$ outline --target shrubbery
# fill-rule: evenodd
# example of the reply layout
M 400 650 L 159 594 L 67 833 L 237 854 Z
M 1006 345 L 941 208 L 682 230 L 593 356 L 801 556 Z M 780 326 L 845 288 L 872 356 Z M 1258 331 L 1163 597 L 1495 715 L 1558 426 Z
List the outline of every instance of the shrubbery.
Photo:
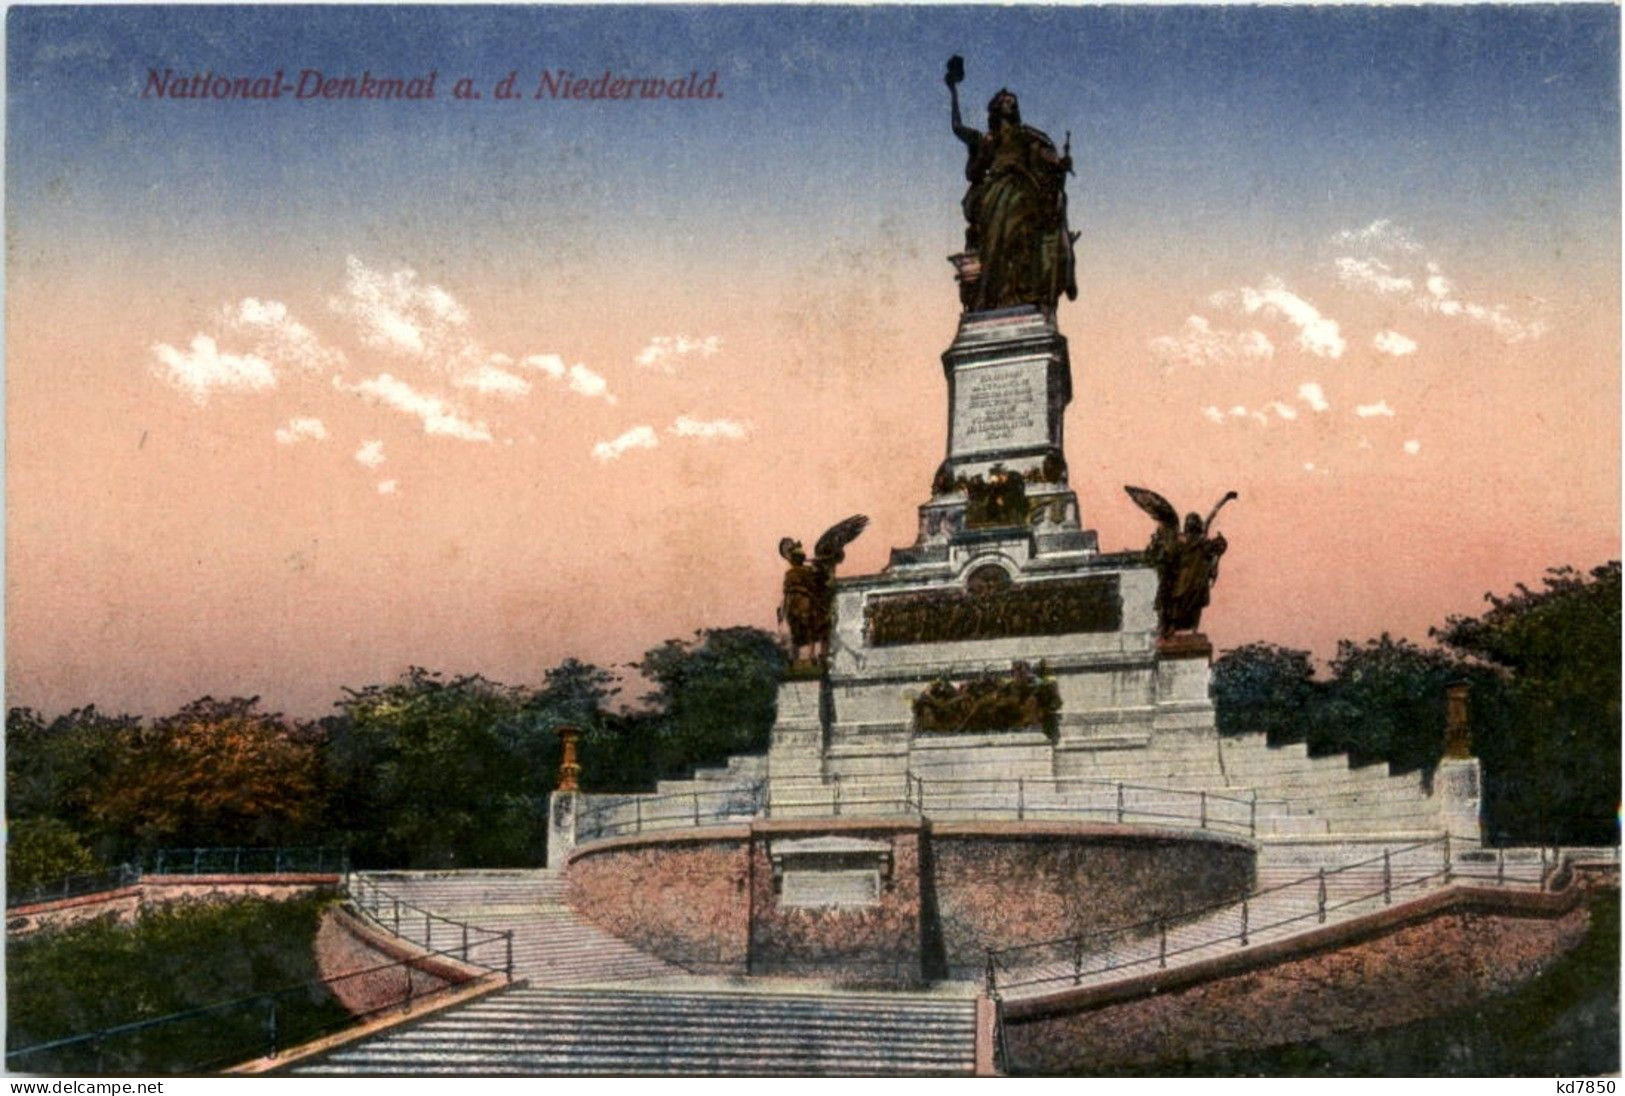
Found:
M 311 947 L 326 899 L 313 898 L 279 903 L 247 899 L 223 903 L 179 904 L 150 910 L 134 925 L 121 925 L 108 918 L 7 942 L 7 1051 L 301 985 L 319 977 Z M 66 1072 L 171 1073 L 217 1069 L 255 1057 L 267 1049 L 269 1010 L 261 1001 L 129 1035 L 7 1059 L 12 1072 Z M 348 1021 L 348 1013 L 322 988 L 279 996 L 277 1023 L 283 1047 Z

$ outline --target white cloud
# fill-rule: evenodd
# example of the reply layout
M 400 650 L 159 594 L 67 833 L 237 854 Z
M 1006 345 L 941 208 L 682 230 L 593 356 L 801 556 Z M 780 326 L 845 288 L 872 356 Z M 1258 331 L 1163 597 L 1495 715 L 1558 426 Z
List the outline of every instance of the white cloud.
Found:
M 1319 413 L 1327 410 L 1330 405 L 1326 398 L 1321 385 L 1315 382 L 1305 382 L 1299 385 L 1297 392 L 1298 397 L 1306 403 L 1312 411 Z
M 669 428 L 669 432 L 677 436 L 705 439 L 724 439 L 737 440 L 745 438 L 752 428 L 750 424 L 727 419 L 704 421 L 684 415 L 677 418 Z
M 1484 325 L 1508 343 L 1539 337 L 1546 330 L 1543 321 L 1519 319 L 1501 305 L 1489 306 L 1459 297 L 1455 285 L 1444 273 L 1439 262 L 1424 258 L 1424 247 L 1405 230 L 1386 220 L 1377 220 L 1363 229 L 1342 231 L 1333 235 L 1331 243 L 1354 252 L 1334 259 L 1341 282 L 1353 288 L 1406 297 L 1414 307 L 1431 314 Z M 1399 272 L 1379 255 L 1412 264 L 1414 276 Z M 1378 349 L 1399 356 L 1410 351 L 1390 352 L 1379 345 Z
M 1152 338 L 1148 346 L 1164 370 L 1178 366 L 1203 366 L 1220 365 L 1236 361 L 1267 361 L 1274 355 L 1274 345 L 1261 331 L 1234 332 L 1214 329 L 1204 316 L 1191 315 L 1176 335 Z
M 1412 455 L 1419 453 L 1421 446 L 1419 441 L 1412 439 L 1403 443 L 1403 449 L 1405 453 Z
M 1442 272 L 1437 263 L 1429 262 L 1427 266 L 1428 276 L 1426 280 L 1427 294 L 1417 298 L 1417 303 L 1423 310 L 1447 317 L 1460 318 L 1489 327 L 1498 336 L 1508 342 L 1518 342 L 1539 337 L 1545 330 L 1545 324 L 1539 321 L 1522 321 L 1513 316 L 1501 305 L 1487 306 L 1458 298 L 1455 294 L 1455 286 Z
M 1333 235 L 1332 242 L 1341 247 L 1353 247 L 1369 251 L 1406 254 L 1417 254 L 1423 250 L 1422 245 L 1413 238 L 1408 229 L 1394 224 L 1391 220 L 1385 218 L 1375 220 L 1363 228 L 1341 230 Z
M 1371 404 L 1357 405 L 1355 409 L 1356 416 L 1364 418 L 1379 417 L 1394 417 L 1395 412 L 1384 400 Z
M 1224 412 L 1216 406 L 1210 405 L 1202 409 L 1202 414 L 1212 422 L 1222 424 L 1225 420 Z
M 1284 320 L 1297 329 L 1297 344 L 1316 356 L 1336 359 L 1343 354 L 1346 347 L 1338 322 L 1324 315 L 1312 304 L 1287 288 L 1279 277 L 1266 276 L 1259 287 L 1244 287 L 1234 293 L 1222 292 L 1213 296 L 1213 303 L 1220 306 L 1239 306 L 1247 315 L 1259 314 Z
M 1298 419 L 1298 411 L 1286 403 L 1279 401 L 1274 401 L 1268 405 L 1268 409 L 1274 411 L 1279 418 L 1289 421 Z
M 1414 353 L 1419 345 L 1411 338 L 1392 330 L 1385 330 L 1377 333 L 1373 338 L 1373 346 L 1378 352 L 1395 357 L 1402 357 Z
M 482 394 L 515 397 L 526 395 L 533 389 L 529 381 L 495 364 L 487 362 L 455 378 L 454 383 L 460 387 L 468 388 Z
M 1415 284 L 1411 277 L 1395 274 L 1388 264 L 1378 259 L 1363 259 L 1346 255 L 1335 260 L 1340 280 L 1352 288 L 1369 289 L 1381 294 L 1408 294 L 1414 290 Z
M 609 391 L 606 379 L 580 363 L 566 367 L 563 359 L 555 354 L 533 354 L 522 359 L 518 365 L 538 371 L 555 381 L 563 381 L 571 391 L 584 396 L 602 398 L 613 405 L 618 400 Z
M 651 425 L 640 425 L 632 428 L 614 439 L 596 443 L 591 451 L 593 457 L 601 461 L 608 461 L 616 459 L 631 449 L 651 449 L 659 446 L 658 437 Z
M 386 373 L 349 385 L 336 376 L 333 384 L 341 390 L 353 392 L 402 412 L 416 416 L 421 420 L 425 433 L 478 442 L 489 442 L 493 440 L 485 423 L 465 419 L 438 396 L 420 393 L 405 382 Z
M 311 329 L 296 320 L 282 302 L 248 297 L 233 305 L 225 305 L 221 311 L 221 321 L 234 331 L 254 336 L 257 340 L 255 350 L 262 357 L 313 372 L 322 372 L 342 366 L 346 358 L 341 350 L 324 346 Z
M 286 427 L 276 429 L 274 433 L 276 439 L 280 444 L 291 445 L 305 438 L 316 440 L 326 440 L 328 433 L 322 421 L 314 417 L 295 417 L 290 419 Z
M 712 357 L 721 350 L 720 336 L 713 335 L 697 338 L 679 335 L 675 336 L 654 336 L 646 347 L 637 354 L 634 360 L 638 365 L 668 373 L 674 372 L 680 359 L 694 353 L 702 357 Z
M 344 295 L 330 298 L 330 307 L 355 321 L 365 344 L 410 356 L 428 357 L 444 352 L 468 322 L 468 313 L 449 293 L 437 286 L 420 282 L 415 271 L 403 268 L 389 275 L 371 268 L 352 255 L 346 262 L 346 282 Z
M 385 462 L 384 445 L 383 440 L 372 440 L 363 442 L 354 454 L 354 459 L 366 467 L 375 468 Z
M 377 487 L 377 492 L 382 495 L 397 494 L 398 486 L 398 481 L 394 479 L 379 481 Z
M 1302 466 L 1304 471 L 1312 474 L 1323 475 L 1330 475 L 1329 470 L 1320 467 L 1314 462 L 1304 462 Z
M 188 350 L 182 351 L 164 343 L 154 344 L 152 352 L 158 363 L 158 375 L 166 382 L 186 393 L 197 403 L 204 405 L 213 391 L 261 391 L 276 387 L 276 372 L 269 361 L 255 354 L 236 355 L 221 351 L 214 338 L 200 332 L 192 340 Z

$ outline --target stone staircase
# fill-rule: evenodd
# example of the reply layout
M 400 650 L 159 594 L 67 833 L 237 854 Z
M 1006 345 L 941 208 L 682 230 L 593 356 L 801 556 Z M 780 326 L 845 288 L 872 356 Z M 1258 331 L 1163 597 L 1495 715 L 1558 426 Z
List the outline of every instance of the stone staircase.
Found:
M 614 981 L 630 981 L 684 974 L 681 969 L 645 953 L 576 915 L 565 902 L 563 873 L 555 871 L 527 870 L 519 871 L 365 873 L 362 878 L 402 902 L 490 930 L 513 930 L 514 977 L 539 985 L 555 986 Z M 443 925 L 428 925 L 409 914 L 403 916 L 400 933 L 412 942 L 440 948 L 457 947 L 456 934 Z M 500 968 L 505 960 L 503 942 L 492 941 L 471 946 L 470 959 Z M 379 919 L 391 927 L 391 910 L 386 904 Z
M 292 1075 L 565 1075 L 569 1074 L 755 1076 L 839 1075 L 920 1076 L 971 1075 L 974 1069 L 975 1002 L 911 996 L 812 996 L 514 988 L 350 1045 L 289 1069 Z

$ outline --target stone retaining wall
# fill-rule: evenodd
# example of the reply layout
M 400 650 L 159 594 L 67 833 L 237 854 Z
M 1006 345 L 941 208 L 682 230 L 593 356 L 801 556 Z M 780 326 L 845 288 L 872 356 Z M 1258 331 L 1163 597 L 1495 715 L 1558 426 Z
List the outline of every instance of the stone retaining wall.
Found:
M 1088 840 L 1080 840 L 1075 827 L 986 823 L 975 825 L 936 825 L 932 837 L 933 875 L 943 951 L 950 967 L 977 966 L 986 950 L 1084 934 L 1104 926 L 1127 925 L 1160 916 L 1172 916 L 1232 899 L 1251 889 L 1255 853 L 1248 844 L 1197 837 L 1147 834 L 1143 829 L 1098 826 Z
M 251 898 L 280 901 L 336 890 L 342 880 L 337 874 L 281 874 L 251 875 L 148 875 L 136 884 L 114 890 L 12 908 L 6 911 L 6 933 L 11 939 L 39 931 L 59 929 L 109 915 L 124 924 L 136 920 L 145 908 L 181 902 L 207 902 Z
M 1221 1052 L 1295 1044 L 1331 1035 L 1364 1032 L 1452 1012 L 1528 981 L 1580 941 L 1589 921 L 1578 887 L 1559 895 L 1456 886 L 1380 913 L 1274 944 L 1238 950 L 1231 956 L 1093 989 L 1066 992 L 1041 1000 L 1005 1004 L 1005 1042 L 1013 1071 L 1030 1074 L 1096 1073 L 1204 1058 Z
M 913 984 L 982 964 L 986 948 L 1049 938 L 1181 912 L 1235 896 L 1251 884 L 1254 853 L 1249 842 L 1183 832 L 1087 823 L 1013 822 L 936 824 L 910 819 L 759 820 L 751 824 L 611 839 L 573 851 L 567 869 L 567 900 L 584 917 L 644 950 L 693 971 L 831 977 L 847 983 Z M 876 875 L 872 901 L 824 905 L 785 893 L 809 882 L 785 878 L 797 866 L 818 865 L 821 856 L 836 870 L 874 863 Z
M 336 979 L 328 984 L 336 999 L 355 1016 L 365 1016 L 386 1008 L 406 1005 L 410 981 L 410 998 L 414 1003 L 429 995 L 479 978 L 485 973 L 442 957 L 426 958 L 403 965 L 395 965 L 420 955 L 420 950 L 380 932 L 343 908 L 335 907 L 324 911 L 313 946 L 314 959 L 321 978 Z
M 750 913 L 749 874 L 749 830 L 743 826 L 684 832 L 681 836 L 659 835 L 606 841 L 578 851 L 571 858 L 566 880 L 566 897 L 572 907 L 599 926 L 646 951 L 693 970 L 711 973 L 744 972 L 747 964 Z

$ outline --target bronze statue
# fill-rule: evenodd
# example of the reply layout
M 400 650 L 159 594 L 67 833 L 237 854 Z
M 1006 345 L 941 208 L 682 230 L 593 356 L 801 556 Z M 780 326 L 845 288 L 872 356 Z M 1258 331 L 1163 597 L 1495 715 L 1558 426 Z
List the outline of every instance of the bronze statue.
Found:
M 1163 496 L 1144 488 L 1126 486 L 1125 490 L 1134 502 L 1159 524 L 1147 548 L 1148 559 L 1158 572 L 1158 586 L 1155 601 L 1160 636 L 1168 637 L 1178 632 L 1190 632 L 1198 629 L 1202 612 L 1209 603 L 1211 589 L 1217 578 L 1220 558 L 1228 547 L 1223 535 L 1210 535 L 1211 526 L 1221 508 L 1228 502 L 1239 497 L 1235 491 L 1227 492 L 1212 509 L 1205 521 L 1196 513 L 1188 513 L 1181 531 L 1177 511 Z
M 823 658 L 827 653 L 832 620 L 833 594 L 831 583 L 835 569 L 844 559 L 844 548 L 864 530 L 870 520 L 862 514 L 849 517 L 829 528 L 816 542 L 813 559 L 809 562 L 800 541 L 786 537 L 779 542 L 779 553 L 790 565 L 783 582 L 783 602 L 778 613 L 779 621 L 787 626 L 790 632 L 792 661 L 798 661 L 802 648 L 807 648 L 809 661 Z
M 985 134 L 962 124 L 957 88 L 964 75 L 962 59 L 955 55 L 949 62 L 945 81 L 950 89 L 953 133 L 967 146 L 966 177 L 970 184 L 962 204 L 967 223 L 966 248 L 977 253 L 981 276 L 964 303 L 970 312 L 1033 304 L 1052 309 L 1063 292 L 1070 299 L 1077 298 L 1073 246 L 1077 236 L 1067 228 L 1065 177 L 1072 169 L 1069 147 L 1058 153 L 1052 140 L 1039 130 L 1022 124 L 1016 95 L 1002 88 L 988 104 L 988 130 Z

